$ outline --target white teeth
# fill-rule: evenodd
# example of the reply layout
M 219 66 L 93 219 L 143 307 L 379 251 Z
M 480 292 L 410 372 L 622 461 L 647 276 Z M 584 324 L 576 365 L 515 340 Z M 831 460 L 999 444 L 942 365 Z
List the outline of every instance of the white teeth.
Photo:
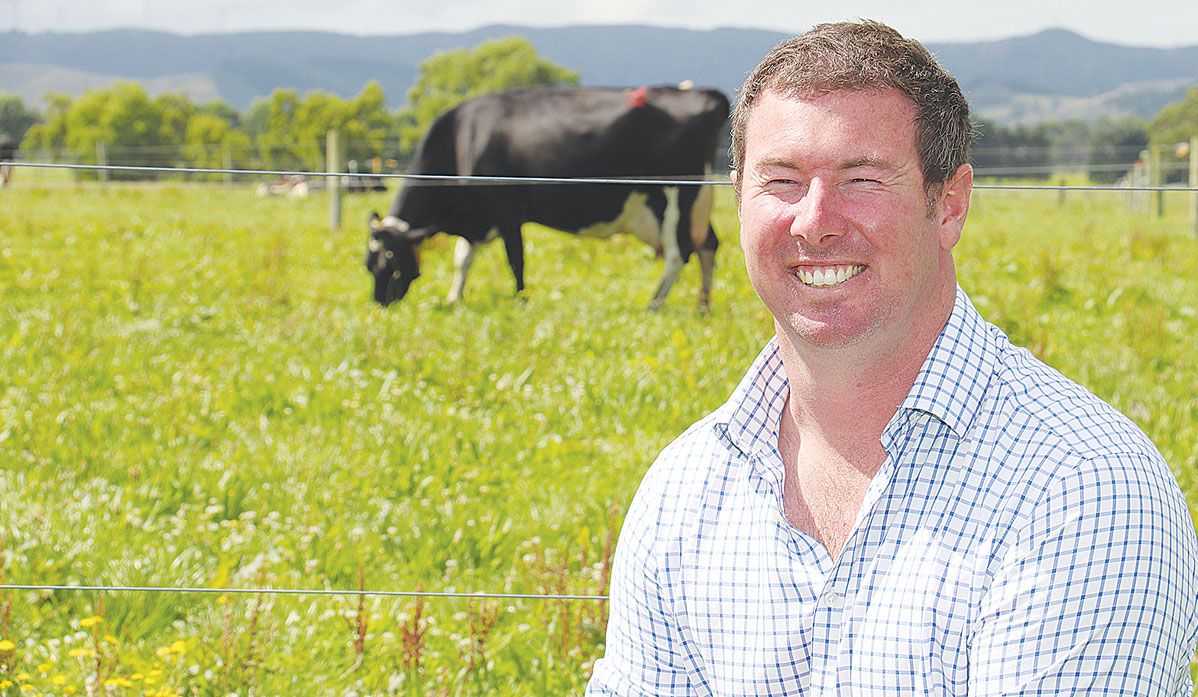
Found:
M 795 269 L 795 273 L 799 280 L 806 285 L 818 287 L 832 286 L 843 282 L 855 276 L 865 269 L 865 265 L 846 265 L 829 267 L 812 269 L 804 268 Z

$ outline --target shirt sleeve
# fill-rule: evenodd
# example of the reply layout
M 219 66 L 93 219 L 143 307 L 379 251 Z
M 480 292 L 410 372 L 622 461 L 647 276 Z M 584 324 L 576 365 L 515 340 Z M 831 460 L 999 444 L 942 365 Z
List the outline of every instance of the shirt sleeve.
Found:
M 1190 667 L 1198 631 L 1198 542 L 1185 499 L 1163 460 L 1140 455 L 1121 455 L 1083 462 L 1051 486 L 1000 565 L 982 606 L 970 647 L 969 690 L 970 697 L 1062 695 L 1147 696 L 1191 697 L 1193 688 Z
M 652 469 L 634 499 L 621 530 L 614 561 L 610 592 L 610 611 L 606 636 L 605 654 L 596 664 L 585 694 L 592 696 L 690 695 L 705 694 L 705 690 L 692 686 L 680 631 L 674 619 L 667 597 L 668 591 L 659 585 L 659 537 L 663 512 L 660 496 L 653 493 Z

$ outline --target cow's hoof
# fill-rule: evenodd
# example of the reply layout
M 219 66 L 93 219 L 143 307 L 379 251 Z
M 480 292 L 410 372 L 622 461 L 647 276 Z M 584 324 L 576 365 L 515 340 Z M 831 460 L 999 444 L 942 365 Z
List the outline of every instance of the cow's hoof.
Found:
M 699 314 L 704 316 L 710 314 L 710 307 L 709 303 L 702 302 L 698 304 L 697 309 Z
M 664 306 L 665 302 L 663 299 L 659 299 L 655 298 L 649 304 L 647 309 L 652 312 L 656 312 L 661 310 Z

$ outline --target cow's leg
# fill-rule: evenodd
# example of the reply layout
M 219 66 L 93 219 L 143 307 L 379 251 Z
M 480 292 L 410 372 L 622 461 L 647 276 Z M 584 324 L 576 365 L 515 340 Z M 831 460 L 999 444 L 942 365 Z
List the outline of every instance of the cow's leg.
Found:
M 512 225 L 506 225 L 502 228 L 501 235 L 503 239 L 507 258 L 514 277 L 517 295 L 524 291 L 524 262 L 522 233 L 520 223 Z
M 665 187 L 664 192 L 666 204 L 662 220 L 660 237 L 662 244 L 662 250 L 665 261 L 665 268 L 657 291 L 649 306 L 650 310 L 656 310 L 661 308 L 684 263 L 679 246 L 678 241 L 680 214 L 679 203 L 679 192 L 677 187 Z
M 707 313 L 710 308 L 710 300 L 713 281 L 715 254 L 715 245 L 705 245 L 697 249 L 697 253 L 701 271 L 701 286 L 698 303 L 698 308 L 701 313 Z M 714 230 L 709 225 L 708 240 L 714 242 L 715 238 Z
M 718 246 L 718 241 L 710 222 L 713 205 L 714 187 L 702 185 L 698 191 L 691 211 L 689 223 L 691 247 L 698 254 L 701 273 L 701 286 L 698 301 L 698 310 L 702 313 L 707 313 L 710 308 L 710 299 L 713 280 L 715 252 Z M 705 173 L 708 178 L 713 172 L 710 164 L 705 167 Z
M 482 243 L 472 243 L 459 236 L 455 245 L 454 256 L 454 277 L 452 287 L 446 299 L 447 303 L 457 303 L 462 299 L 468 273 L 478 249 Z

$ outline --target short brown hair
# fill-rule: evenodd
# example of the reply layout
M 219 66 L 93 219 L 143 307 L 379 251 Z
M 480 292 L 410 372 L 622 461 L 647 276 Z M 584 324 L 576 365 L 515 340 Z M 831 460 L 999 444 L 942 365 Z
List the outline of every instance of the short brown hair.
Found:
M 751 110 L 762 94 L 771 91 L 788 98 L 806 97 L 843 90 L 894 88 L 909 97 L 917 110 L 915 142 L 927 191 L 938 188 L 967 160 L 973 132 L 967 103 L 957 81 L 940 66 L 930 52 L 919 42 L 904 37 L 889 26 L 872 21 L 821 24 L 776 46 L 751 73 L 740 90 L 732 121 L 732 160 L 734 168 L 741 169 L 745 152 L 745 131 Z

